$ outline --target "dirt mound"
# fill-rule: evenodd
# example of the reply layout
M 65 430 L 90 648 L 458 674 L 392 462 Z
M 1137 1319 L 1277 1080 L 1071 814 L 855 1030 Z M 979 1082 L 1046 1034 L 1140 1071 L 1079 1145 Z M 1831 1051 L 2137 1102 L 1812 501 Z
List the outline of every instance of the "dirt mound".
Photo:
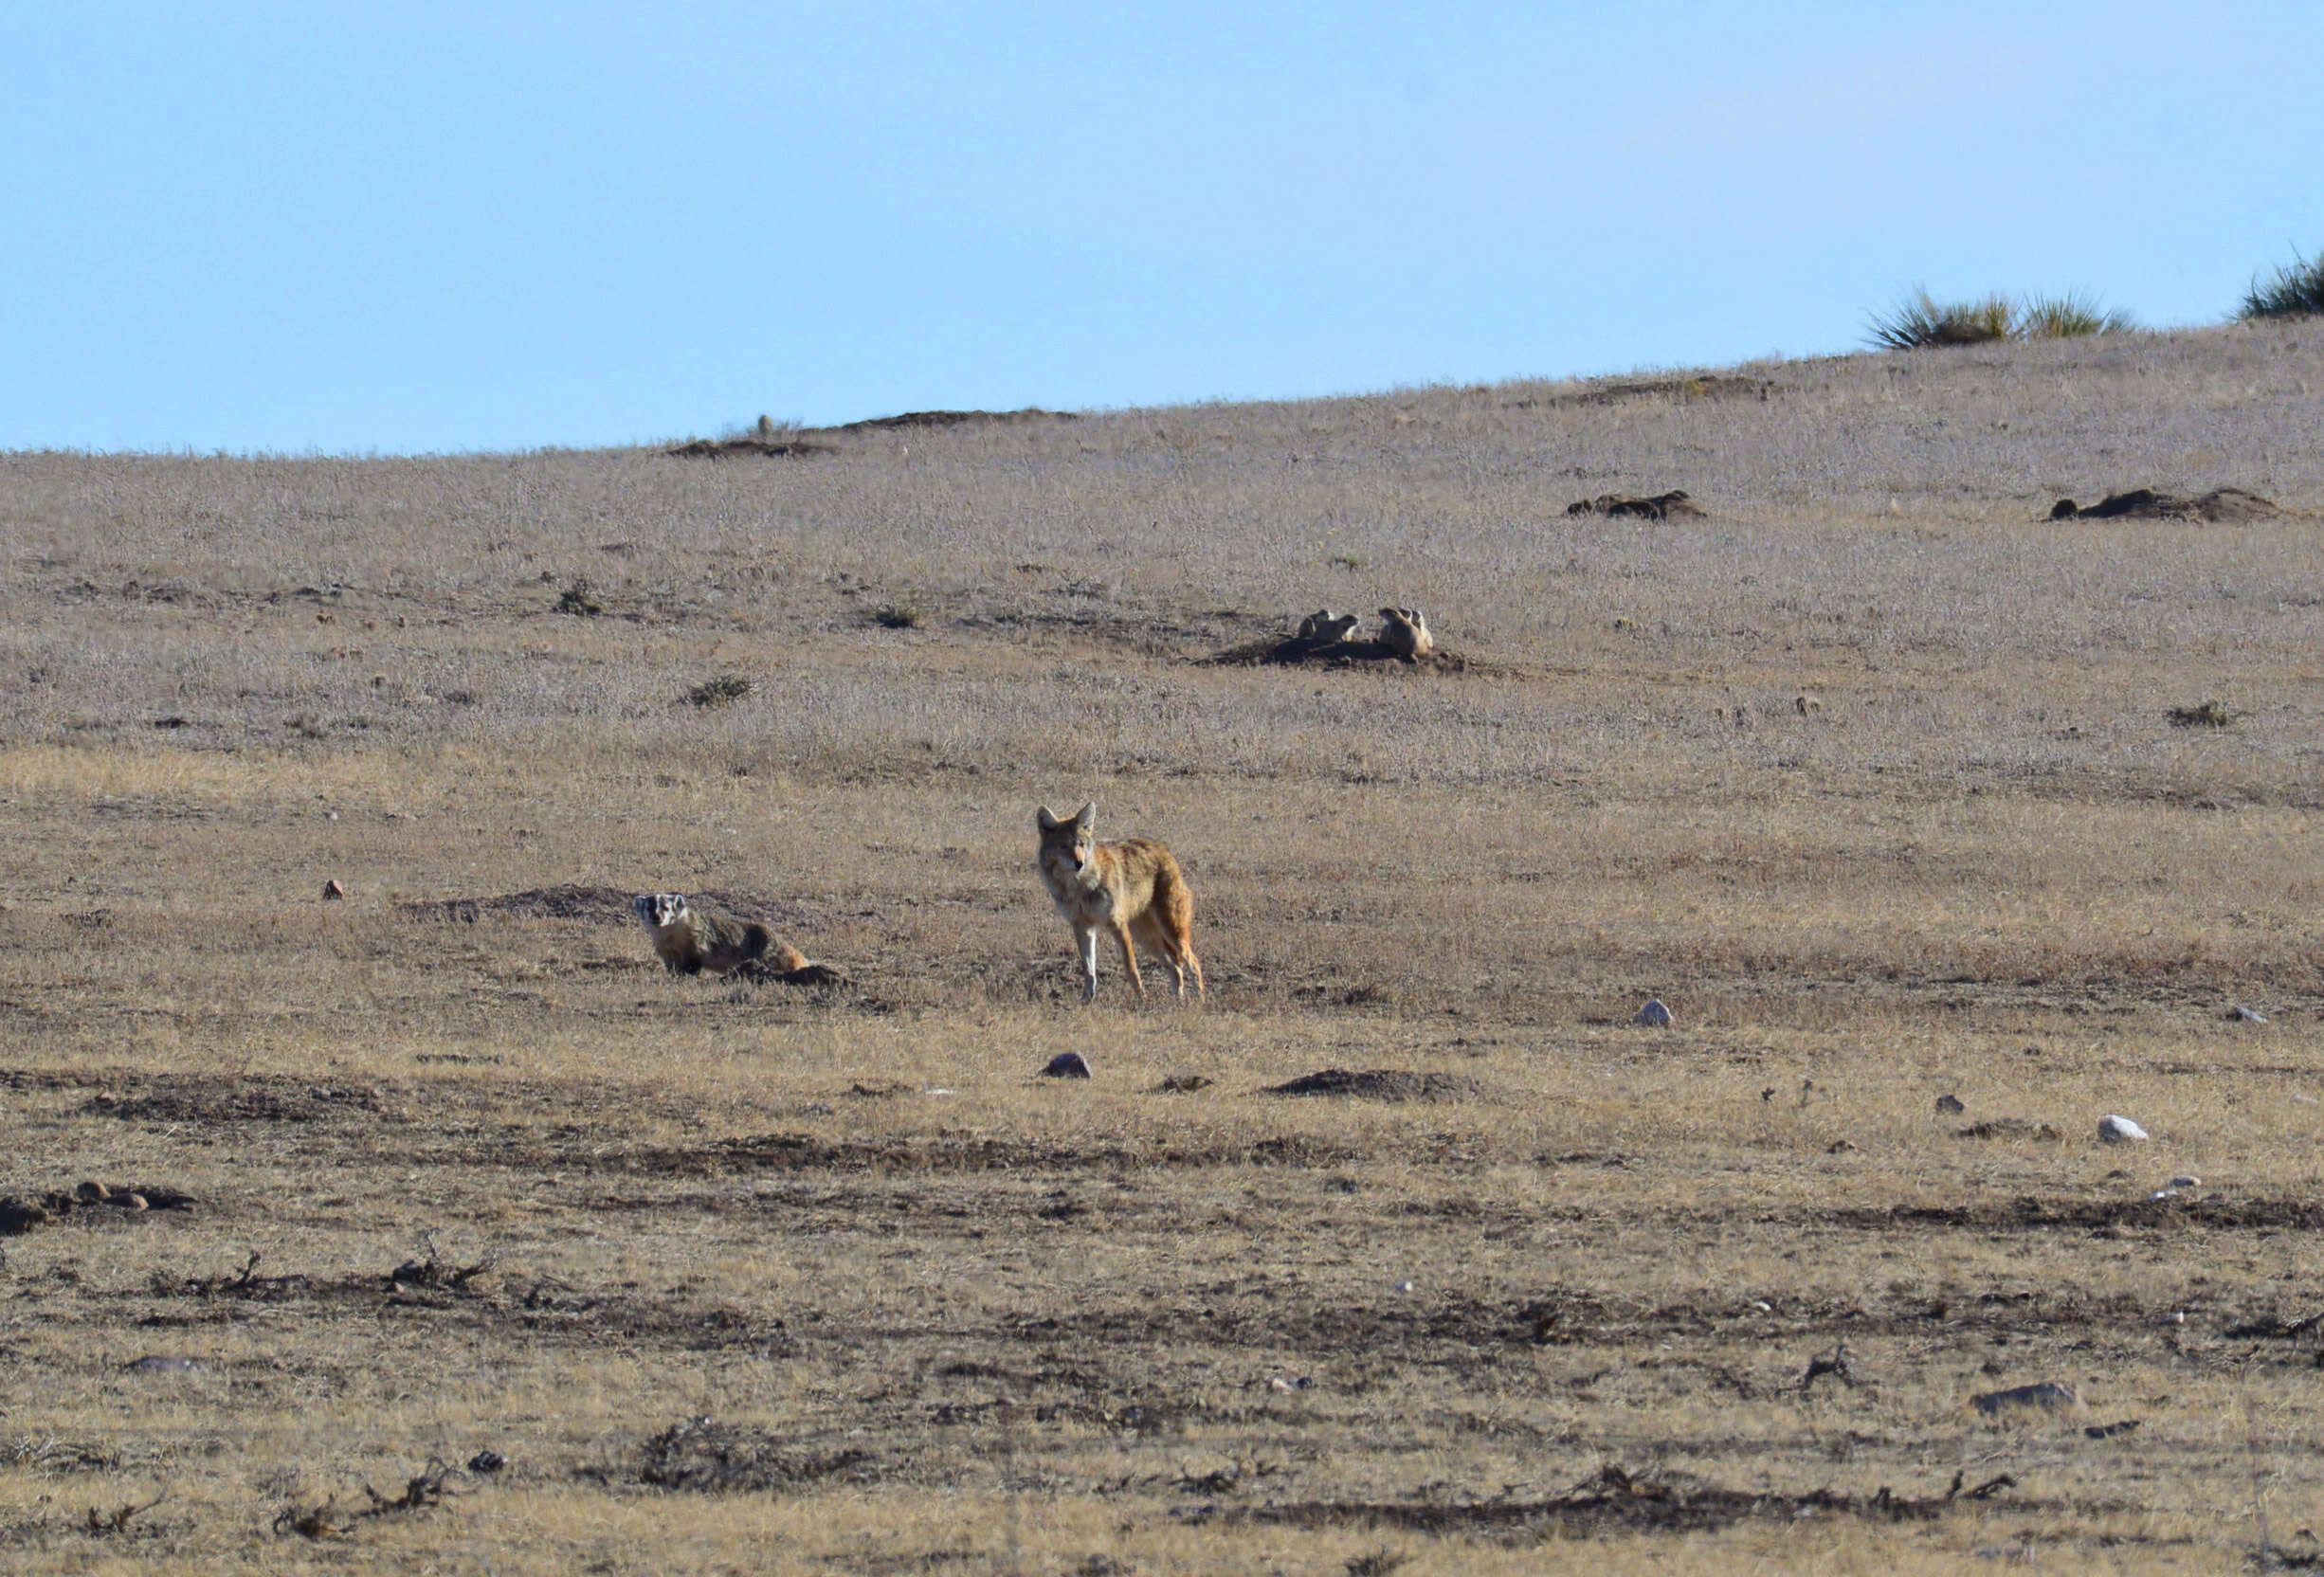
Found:
M 1682 490 L 1674 490 L 1651 497 L 1632 497 L 1609 494 L 1571 503 L 1565 512 L 1570 517 L 1595 515 L 1612 517 L 1630 517 L 1656 520 L 1707 517 L 1707 513 Z
M 1386 666 L 1447 674 L 1486 673 L 1486 666 L 1463 656 L 1441 649 L 1420 658 L 1407 660 L 1378 641 L 1344 641 L 1320 643 L 1295 636 L 1286 638 L 1266 637 L 1227 649 L 1205 661 L 1218 665 L 1293 665 L 1342 669 Z
M 100 1091 L 82 1108 L 82 1114 L 134 1121 L 202 1125 L 226 1122 L 273 1122 L 306 1123 L 337 1120 L 362 1114 L 396 1120 L 386 1109 L 376 1089 L 362 1085 L 325 1085 L 280 1076 L 171 1075 L 149 1078 L 141 1094 L 122 1097 Z M 175 1190 L 158 1189 L 159 1194 L 174 1194 Z
M 415 901 L 398 904 L 398 912 L 409 917 L 472 925 L 484 916 L 631 922 L 631 895 L 611 887 L 564 884 L 493 897 Z
M 2191 498 L 2143 488 L 2109 495 L 2096 506 L 2079 507 L 2072 498 L 2061 498 L 2050 511 L 2049 519 L 2087 518 L 2192 519 L 2212 523 L 2232 523 L 2277 517 L 2283 512 L 2273 501 L 2241 489 L 2226 486 Z
M 1732 375 L 1710 374 L 1705 376 L 1626 381 L 1595 387 L 1575 392 L 1516 401 L 1508 408 L 1550 408 L 1609 405 L 1656 399 L 1683 403 L 1706 399 L 1755 399 L 1764 403 L 1778 387 L 1772 380 Z
M 412 901 L 397 905 L 398 913 L 409 918 L 473 925 L 489 916 L 499 918 L 575 920 L 624 925 L 635 924 L 630 893 L 612 887 L 571 883 L 492 897 Z M 740 916 L 795 924 L 806 913 L 796 905 L 717 890 L 699 890 L 688 893 L 690 901 Z
M 1567 1537 L 1604 1536 L 1623 1532 L 1701 1532 L 1724 1529 L 1751 1519 L 1791 1525 L 1813 1514 L 1848 1515 L 1881 1522 L 1932 1521 L 1964 1501 L 1988 1501 L 2015 1485 L 2016 1479 L 2005 1474 L 1966 1491 L 1962 1475 L 1945 1494 L 1923 1498 L 1896 1495 L 1886 1485 L 1866 1498 L 1821 1489 L 1793 1496 L 1759 1489 L 1736 1490 L 1678 1475 L 1633 1477 L 1618 1466 L 1608 1466 L 1564 1496 L 1532 1501 L 1498 1499 L 1482 1502 L 1313 1502 L 1266 1507 L 1241 1514 L 1252 1520 L 1311 1528 L 1353 1525 L 1447 1534 L 1553 1530 Z M 2023 1510 L 2026 1501 L 2006 1502 Z
M 996 412 L 978 409 L 917 411 L 855 422 L 818 431 L 861 432 L 903 428 L 931 428 L 971 425 L 1014 424 L 1044 420 L 1077 421 L 1077 413 L 1025 407 L 1019 410 Z
M 1295 1097 L 1323 1096 L 1392 1101 L 1476 1098 L 1484 1093 L 1484 1087 L 1475 1079 L 1462 1076 L 1384 1069 L 1356 1072 L 1328 1068 L 1266 1089 L 1264 1093 Z
M 1966 1139 L 2020 1139 L 2055 1142 L 2062 1137 L 2061 1132 L 2052 1124 L 2019 1118 L 1998 1118 L 1979 1122 L 1957 1130 L 1955 1136 Z
M 674 458 L 719 460 L 733 458 L 805 458 L 835 452 L 832 445 L 794 440 L 772 440 L 754 437 L 741 437 L 723 440 L 694 440 L 665 449 L 664 455 Z
M 873 1477 L 871 1455 L 857 1448 L 824 1454 L 802 1450 L 764 1430 L 719 1423 L 704 1417 L 677 1423 L 644 1443 L 637 1480 L 656 1487 L 709 1493 L 782 1490 L 834 1477 L 860 1482 Z

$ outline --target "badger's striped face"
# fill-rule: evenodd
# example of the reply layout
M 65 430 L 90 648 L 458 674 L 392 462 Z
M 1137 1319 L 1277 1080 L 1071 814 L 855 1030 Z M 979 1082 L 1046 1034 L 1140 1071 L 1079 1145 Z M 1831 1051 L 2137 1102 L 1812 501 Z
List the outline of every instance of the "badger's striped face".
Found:
M 640 895 L 633 898 L 633 909 L 643 925 L 660 931 L 681 923 L 689 916 L 688 903 L 684 895 L 666 893 L 648 895 Z

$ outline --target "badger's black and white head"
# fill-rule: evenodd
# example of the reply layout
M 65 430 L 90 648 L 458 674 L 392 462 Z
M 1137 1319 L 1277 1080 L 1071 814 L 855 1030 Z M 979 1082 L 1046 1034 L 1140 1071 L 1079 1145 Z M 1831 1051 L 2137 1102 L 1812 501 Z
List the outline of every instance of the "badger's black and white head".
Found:
M 691 917 L 687 898 L 681 894 L 660 893 L 634 897 L 631 906 L 642 924 L 651 930 L 662 931 L 684 924 Z

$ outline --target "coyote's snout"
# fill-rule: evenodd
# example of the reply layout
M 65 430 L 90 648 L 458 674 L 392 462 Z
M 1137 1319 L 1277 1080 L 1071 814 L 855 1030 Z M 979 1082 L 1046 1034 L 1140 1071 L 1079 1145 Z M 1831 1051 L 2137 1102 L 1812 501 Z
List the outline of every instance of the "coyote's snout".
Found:
M 1094 839 L 1095 803 L 1091 801 L 1071 818 L 1058 819 L 1045 807 L 1038 809 L 1039 868 L 1049 894 L 1074 931 L 1084 974 L 1083 1003 L 1094 1000 L 1098 977 L 1097 954 L 1098 931 L 1109 931 L 1121 950 L 1125 969 L 1139 995 L 1145 994 L 1133 938 L 1160 950 L 1174 970 L 1178 997 L 1183 1001 L 1189 972 L 1199 997 L 1205 993 L 1201 968 L 1191 944 L 1192 899 L 1184 876 L 1172 854 L 1161 843 L 1140 838 L 1098 844 Z

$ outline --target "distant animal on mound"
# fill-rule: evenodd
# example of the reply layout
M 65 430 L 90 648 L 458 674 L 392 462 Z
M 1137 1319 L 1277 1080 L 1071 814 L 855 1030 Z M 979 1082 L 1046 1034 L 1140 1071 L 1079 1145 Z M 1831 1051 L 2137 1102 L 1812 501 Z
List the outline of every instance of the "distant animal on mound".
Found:
M 766 926 L 692 905 L 683 894 L 662 893 L 636 896 L 631 907 L 652 939 L 656 952 L 671 974 L 698 975 L 705 970 L 723 975 L 763 960 L 768 967 L 786 971 L 804 967 L 807 961 L 796 950 L 775 942 Z
M 1379 641 L 1397 657 L 1412 662 L 1427 657 L 1434 651 L 1434 643 L 1423 613 L 1415 608 L 1382 607 L 1379 611 L 1383 623 Z
M 1038 867 L 1047 891 L 1074 932 L 1084 976 L 1083 1004 L 1093 1002 L 1098 983 L 1098 934 L 1109 931 L 1120 949 L 1125 969 L 1140 997 L 1145 993 L 1133 937 L 1161 951 L 1174 970 L 1178 999 L 1184 1000 L 1189 972 L 1199 998 L 1205 994 L 1201 967 L 1191 944 L 1192 897 L 1182 870 L 1166 845 L 1142 837 L 1100 844 L 1094 838 L 1096 805 L 1093 800 L 1070 818 L 1059 819 L 1044 806 L 1037 810 Z
M 1317 645 L 1336 643 L 1348 640 L 1360 621 L 1358 615 L 1352 613 L 1334 618 L 1327 607 L 1305 617 L 1299 625 L 1296 639 Z

